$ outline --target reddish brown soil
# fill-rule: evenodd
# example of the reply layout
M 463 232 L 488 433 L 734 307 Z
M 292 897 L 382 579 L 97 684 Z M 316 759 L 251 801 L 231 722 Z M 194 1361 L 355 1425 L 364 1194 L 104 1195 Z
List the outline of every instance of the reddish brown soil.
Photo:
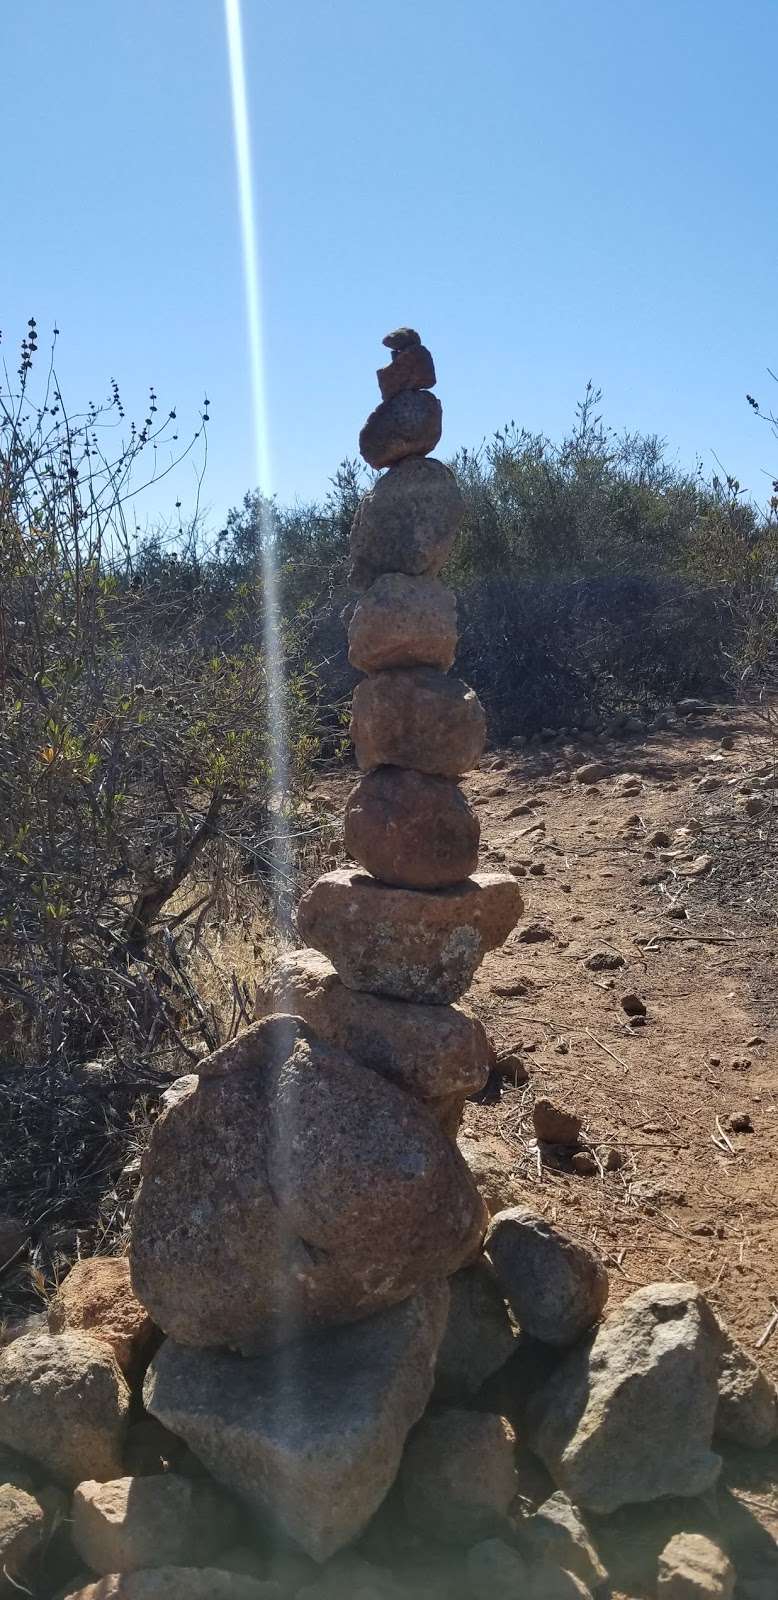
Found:
M 713 717 L 638 741 L 572 743 L 542 749 L 493 751 L 463 785 L 482 822 L 482 863 L 517 870 L 526 890 L 525 917 L 505 946 L 487 958 L 467 998 L 501 1049 L 520 1049 L 530 1076 L 525 1086 L 504 1084 L 498 1099 L 466 1107 L 462 1135 L 488 1172 L 493 1208 L 523 1200 L 599 1248 L 610 1270 L 612 1303 L 651 1280 L 693 1278 L 738 1338 L 778 1379 L 778 1328 L 760 1344 L 778 1304 L 778 991 L 778 882 L 773 809 L 752 821 L 736 800 L 744 781 L 772 756 L 755 720 L 724 709 Z M 603 1168 L 608 1151 L 619 1151 L 623 1166 L 588 1177 L 542 1166 L 533 1137 L 532 1100 L 541 1093 L 578 1112 Z M 774 1486 L 778 1451 L 729 1465 L 743 1505 L 778 1534 Z M 617 971 L 590 971 L 584 961 L 598 948 L 621 954 L 625 965 Z M 619 1002 L 631 990 L 648 1008 L 645 1026 L 632 1028 Z M 610 775 L 592 787 L 575 781 L 579 764 L 607 760 Z M 346 774 L 326 786 L 330 805 L 341 806 L 350 780 Z M 728 1119 L 748 1112 L 754 1132 L 734 1133 Z M 551 937 L 524 943 L 523 930 L 539 922 Z M 624 774 L 637 774 L 640 792 L 622 795 Z M 648 844 L 657 828 L 670 834 L 670 848 Z M 691 822 L 702 824 L 694 838 L 675 834 Z M 666 915 L 673 902 L 687 910 L 685 921 Z M 711 858 L 696 877 L 687 871 L 703 855 Z

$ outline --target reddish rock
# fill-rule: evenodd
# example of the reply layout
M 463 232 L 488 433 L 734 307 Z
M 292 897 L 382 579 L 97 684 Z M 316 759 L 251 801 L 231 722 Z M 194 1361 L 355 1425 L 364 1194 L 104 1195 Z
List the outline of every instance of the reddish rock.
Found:
M 377 579 L 355 605 L 348 628 L 350 664 L 365 672 L 375 672 L 389 668 L 428 666 L 446 672 L 454 661 L 457 639 L 456 601 L 452 592 L 436 579 L 397 573 L 385 573 Z
M 350 534 L 350 546 L 354 569 L 350 580 L 355 588 L 366 588 L 382 573 L 398 572 L 410 575 L 437 576 L 448 558 L 464 514 L 463 500 L 454 473 L 440 461 L 419 457 L 410 457 L 382 475 L 359 503 Z
M 229 1346 L 250 1353 L 328 1325 L 356 1320 L 403 1299 L 434 1278 L 454 1271 L 477 1249 L 485 1224 L 484 1208 L 464 1161 L 427 1111 L 409 1095 L 321 1041 L 299 1019 L 278 1016 L 256 1024 L 201 1064 L 201 1076 L 179 1079 L 167 1096 L 143 1159 L 143 1176 L 132 1219 L 131 1269 L 135 1290 L 161 1327 L 183 1345 Z
M 420 343 L 396 350 L 390 363 L 376 372 L 383 401 L 389 400 L 404 390 L 425 390 L 433 388 L 437 382 L 433 359 L 429 350 Z
M 359 451 L 371 467 L 378 469 L 389 466 L 408 456 L 427 456 L 439 442 L 442 431 L 442 407 L 439 399 L 427 390 L 415 389 L 404 389 L 391 399 L 385 400 L 370 414 L 359 435 Z
M 479 874 L 454 887 L 438 891 L 405 890 L 382 885 L 362 871 L 343 869 L 323 875 L 301 899 L 297 922 L 302 937 L 329 957 L 343 982 L 353 989 L 431 1004 L 445 1004 L 463 995 L 487 951 L 502 944 L 522 913 L 522 901 L 518 884 L 510 874 Z
M 109 1344 L 123 1372 L 131 1376 L 150 1351 L 155 1331 L 151 1318 L 132 1292 L 128 1260 L 124 1257 L 93 1257 L 76 1262 L 60 1286 L 48 1308 L 48 1323 L 51 1333 L 60 1333 L 66 1330 L 87 1332 Z
M 477 868 L 480 822 L 457 785 L 447 779 L 425 775 L 417 771 L 395 767 L 381 767 L 362 777 L 348 797 L 344 820 L 344 839 L 347 854 L 381 882 L 412 888 L 442 888 L 465 880 Z
M 354 693 L 350 730 L 359 766 L 365 770 L 384 765 L 412 768 L 431 775 L 457 778 L 477 764 L 486 743 L 485 713 L 474 691 L 460 680 L 426 668 L 405 671 L 382 672 L 361 682 Z
M 582 1126 L 581 1118 L 574 1113 L 556 1105 L 546 1096 L 540 1096 L 535 1099 L 532 1112 L 535 1134 L 541 1142 L 556 1144 L 573 1149 L 577 1146 Z
M 431 1007 L 354 991 L 342 983 L 328 958 L 312 948 L 283 954 L 257 995 L 257 1017 L 285 1011 L 301 1016 L 324 1041 L 341 1048 L 363 1066 L 383 1076 L 430 1105 L 436 1115 L 438 1106 L 448 1115 L 450 1098 L 472 1095 L 486 1085 L 492 1048 L 481 1023 L 457 1005 Z

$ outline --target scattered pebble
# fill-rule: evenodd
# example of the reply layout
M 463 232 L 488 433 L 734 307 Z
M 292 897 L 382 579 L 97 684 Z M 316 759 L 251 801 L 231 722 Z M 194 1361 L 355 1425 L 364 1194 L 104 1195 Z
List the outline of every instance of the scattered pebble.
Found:
M 582 1126 L 582 1119 L 573 1112 L 555 1104 L 546 1096 L 540 1096 L 535 1101 L 533 1108 L 533 1124 L 536 1136 L 543 1143 L 555 1144 L 574 1149 L 578 1142 Z
M 728 1120 L 728 1126 L 730 1131 L 738 1133 L 754 1133 L 754 1127 L 750 1114 L 747 1112 L 737 1112 L 731 1114 Z
M 600 949 L 591 953 L 585 960 L 585 966 L 592 971 L 614 971 L 626 965 L 625 957 L 617 951 L 606 949 Z
M 553 930 L 543 923 L 537 922 L 528 925 L 515 935 L 516 943 L 537 943 L 554 939 Z
M 592 1176 L 597 1175 L 599 1168 L 595 1158 L 589 1151 L 578 1151 L 571 1156 L 571 1165 L 576 1174 L 583 1176 Z
M 622 1008 L 627 1015 L 631 1018 L 645 1018 L 647 1014 L 647 1009 L 643 1000 L 636 993 L 630 992 L 622 996 L 621 1003 Z

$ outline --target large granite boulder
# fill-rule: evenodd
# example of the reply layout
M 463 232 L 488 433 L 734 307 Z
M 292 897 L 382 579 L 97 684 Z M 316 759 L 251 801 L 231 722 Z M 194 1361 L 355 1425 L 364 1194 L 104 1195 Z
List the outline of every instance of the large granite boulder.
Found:
M 389 765 L 454 779 L 477 765 L 487 740 L 485 713 L 474 691 L 458 679 L 427 668 L 380 672 L 362 681 L 354 691 L 350 730 L 358 764 L 364 770 Z
M 421 1100 L 433 1104 L 477 1093 L 486 1084 L 493 1050 L 482 1024 L 458 1005 L 429 1007 L 356 991 L 343 985 L 329 959 L 310 947 L 281 955 L 257 993 L 257 1017 L 288 1011 L 303 1018 L 321 1039 L 347 1052 L 359 1064 L 381 1075 Z
M 252 1510 L 271 1514 L 283 1531 L 320 1562 L 360 1534 L 390 1488 L 399 1467 L 406 1436 L 425 1408 L 432 1386 L 436 1354 L 446 1321 L 449 1290 L 439 1279 L 402 1304 L 351 1326 L 333 1328 L 250 1360 L 223 1351 L 187 1349 L 168 1339 L 150 1365 L 143 1392 L 147 1409 L 187 1443 L 217 1480 L 241 1497 Z
M 422 389 L 403 389 L 389 399 L 382 401 L 369 416 L 360 432 L 359 439 L 360 452 L 369 465 L 376 469 L 390 466 L 408 456 L 427 456 L 438 445 L 442 430 L 442 407 L 438 397 Z
M 0 1352 L 0 1445 L 9 1445 L 43 1466 L 55 1479 L 68 1486 L 77 1484 L 87 1473 L 100 1480 L 121 1475 L 121 1455 L 130 1403 L 130 1392 L 109 1345 L 83 1332 L 64 1332 L 58 1335 L 32 1333 L 18 1338 Z
M 416 456 L 408 458 L 382 475 L 359 503 L 350 534 L 350 546 L 353 565 L 350 580 L 354 587 L 367 589 L 379 574 L 396 572 L 434 577 L 439 573 L 449 556 L 464 513 L 463 499 L 453 472 L 440 461 Z
M 717 1383 L 722 1336 L 710 1307 L 693 1282 L 651 1284 L 634 1292 L 600 1326 L 595 1335 L 572 1350 L 530 1404 L 529 1418 L 533 1447 L 557 1483 L 578 1506 L 605 1515 L 626 1504 L 649 1501 L 669 1495 L 696 1496 L 713 1487 L 719 1475 L 722 1460 L 710 1449 L 718 1398 Z
M 387 572 L 378 577 L 354 606 L 348 626 L 349 660 L 351 665 L 367 673 L 387 669 L 426 666 L 446 672 L 453 664 L 457 641 L 457 611 L 455 595 L 437 579 Z
M 483 1205 L 460 1153 L 421 1104 L 341 1051 L 322 1043 L 299 1019 L 278 1016 L 256 1024 L 201 1064 L 201 1073 L 178 1081 L 152 1131 L 132 1220 L 131 1267 L 134 1289 L 159 1326 L 183 1345 L 227 1345 L 250 1354 L 323 1325 L 353 1321 L 407 1297 L 426 1282 L 455 1270 L 478 1249 L 485 1222 Z
M 480 873 L 457 885 L 440 891 L 409 890 L 382 885 L 365 872 L 344 868 L 321 876 L 302 898 L 298 910 L 298 927 L 304 939 L 329 957 L 343 982 L 349 987 L 404 1000 L 443 1005 L 457 999 L 467 990 L 486 953 L 502 944 L 521 916 L 523 904 L 516 880 L 508 873 Z
M 398 767 L 380 767 L 362 777 L 348 796 L 344 819 L 344 840 L 347 854 L 383 883 L 409 888 L 442 888 L 464 881 L 477 867 L 481 824 L 456 783 Z

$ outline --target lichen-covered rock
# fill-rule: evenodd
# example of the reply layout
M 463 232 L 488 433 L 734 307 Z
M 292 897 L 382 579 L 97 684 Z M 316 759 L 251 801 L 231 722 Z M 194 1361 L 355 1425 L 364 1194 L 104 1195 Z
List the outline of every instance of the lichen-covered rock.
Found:
M 351 557 L 354 565 L 350 580 L 355 588 L 368 588 L 381 573 L 436 576 L 447 561 L 464 513 L 464 504 L 454 473 L 440 461 L 421 457 L 410 457 L 382 475 L 359 503 L 350 534 Z
M 48 1326 L 53 1334 L 68 1330 L 87 1332 L 109 1344 L 124 1374 L 132 1375 L 150 1350 L 155 1332 L 154 1325 L 148 1313 L 133 1294 L 127 1257 L 93 1257 L 77 1261 L 61 1284 L 48 1309 Z
M 423 1411 L 432 1388 L 435 1360 L 448 1309 L 448 1288 L 439 1280 L 402 1304 L 351 1326 L 330 1329 L 313 1338 L 299 1340 L 263 1357 L 247 1359 L 216 1350 L 190 1350 L 167 1340 L 151 1363 L 143 1391 L 146 1407 L 191 1446 L 214 1476 L 255 1510 L 271 1514 L 287 1535 L 317 1560 L 324 1560 L 360 1533 L 387 1493 L 396 1474 L 407 1433 Z
M 0 1352 L 0 1444 L 9 1444 L 45 1467 L 59 1481 L 67 1485 L 76 1485 L 87 1471 L 95 1478 L 108 1479 L 121 1474 L 121 1454 L 131 1394 L 109 1346 L 85 1333 L 66 1332 L 56 1336 L 45 1333 L 23 1336 Z
M 696 1496 L 714 1486 L 722 1463 L 710 1448 L 718 1396 L 717 1385 L 721 1336 L 712 1311 L 694 1283 L 651 1284 L 633 1293 L 602 1323 L 595 1334 L 571 1351 L 531 1403 L 529 1420 L 535 1450 L 559 1486 L 582 1508 L 607 1515 L 621 1506 L 673 1495 Z
M 468 988 L 487 951 L 500 946 L 521 916 L 522 900 L 516 880 L 508 873 L 477 874 L 463 883 L 440 891 L 409 890 L 383 885 L 362 871 L 339 869 L 320 877 L 302 898 L 298 910 L 298 929 L 308 943 L 327 954 L 346 986 L 393 998 L 430 1004 L 446 1004 L 460 997 Z
M 440 1541 L 467 1544 L 501 1529 L 517 1488 L 514 1457 L 516 1437 L 507 1419 L 490 1413 L 452 1409 L 427 1414 L 408 1442 L 400 1474 L 400 1487 L 408 1521 L 418 1530 Z
M 722 1329 L 722 1349 L 718 1382 L 718 1402 L 714 1431 L 717 1437 L 731 1440 L 746 1448 L 766 1448 L 778 1435 L 778 1397 L 775 1386 L 753 1358 L 726 1332 Z
M 381 1075 L 426 1103 L 437 1117 L 439 1106 L 447 1110 L 452 1097 L 463 1098 L 478 1092 L 487 1081 L 492 1049 L 482 1024 L 458 1005 L 429 1007 L 356 991 L 343 985 L 328 957 L 308 947 L 281 955 L 257 994 L 257 1016 L 261 1018 L 282 1011 L 301 1016 L 321 1039 L 347 1052 L 357 1063 Z
M 731 1561 L 715 1541 L 702 1534 L 683 1532 L 672 1537 L 659 1556 L 657 1588 L 657 1600 L 732 1600 L 735 1588 L 735 1570 Z
M 363 457 L 371 467 L 378 469 L 390 466 L 408 456 L 427 456 L 434 450 L 440 439 L 442 430 L 442 407 L 438 397 L 423 389 L 403 389 L 391 398 L 380 403 L 369 416 L 359 434 L 359 449 Z
M 492 1219 L 485 1245 L 503 1291 L 523 1331 L 540 1341 L 560 1346 L 572 1344 L 596 1322 L 602 1311 L 608 1296 L 608 1275 L 602 1263 L 594 1251 L 574 1240 L 528 1208 L 516 1207 L 499 1213 Z
M 157 1477 L 125 1477 L 107 1482 L 83 1481 L 74 1492 L 72 1511 L 72 1539 L 77 1552 L 89 1568 L 100 1574 L 179 1564 L 188 1560 L 203 1566 L 235 1540 L 238 1521 L 236 1509 L 214 1485 L 167 1473 Z
M 436 1375 L 436 1396 L 452 1401 L 473 1398 L 488 1378 L 506 1363 L 515 1349 L 516 1337 L 503 1296 L 491 1265 L 484 1257 L 462 1269 L 450 1279 L 450 1308 L 445 1334 L 439 1351 Z
M 430 889 L 448 887 L 466 879 L 477 869 L 480 822 L 457 785 L 450 780 L 396 767 L 380 767 L 362 777 L 348 797 L 344 819 L 344 840 L 347 854 L 381 882 L 401 887 Z
M 380 672 L 360 682 L 353 696 L 350 730 L 359 766 L 366 771 L 384 765 L 408 768 L 440 777 L 457 778 L 477 764 L 485 746 L 486 726 L 484 710 L 474 691 L 460 680 L 426 668 Z
M 251 1353 L 323 1325 L 355 1320 L 407 1297 L 422 1285 L 461 1266 L 479 1246 L 485 1222 L 482 1204 L 462 1158 L 426 1109 L 401 1090 L 321 1041 L 299 1019 L 277 1017 L 258 1023 L 200 1064 L 200 1076 L 179 1080 L 154 1128 L 143 1161 L 143 1177 L 132 1220 L 131 1268 L 135 1290 L 161 1327 L 184 1345 L 226 1345 Z
M 367 673 L 388 669 L 426 666 L 446 672 L 453 664 L 457 641 L 457 609 L 454 593 L 436 579 L 399 573 L 381 574 L 354 606 L 348 627 L 349 663 Z

